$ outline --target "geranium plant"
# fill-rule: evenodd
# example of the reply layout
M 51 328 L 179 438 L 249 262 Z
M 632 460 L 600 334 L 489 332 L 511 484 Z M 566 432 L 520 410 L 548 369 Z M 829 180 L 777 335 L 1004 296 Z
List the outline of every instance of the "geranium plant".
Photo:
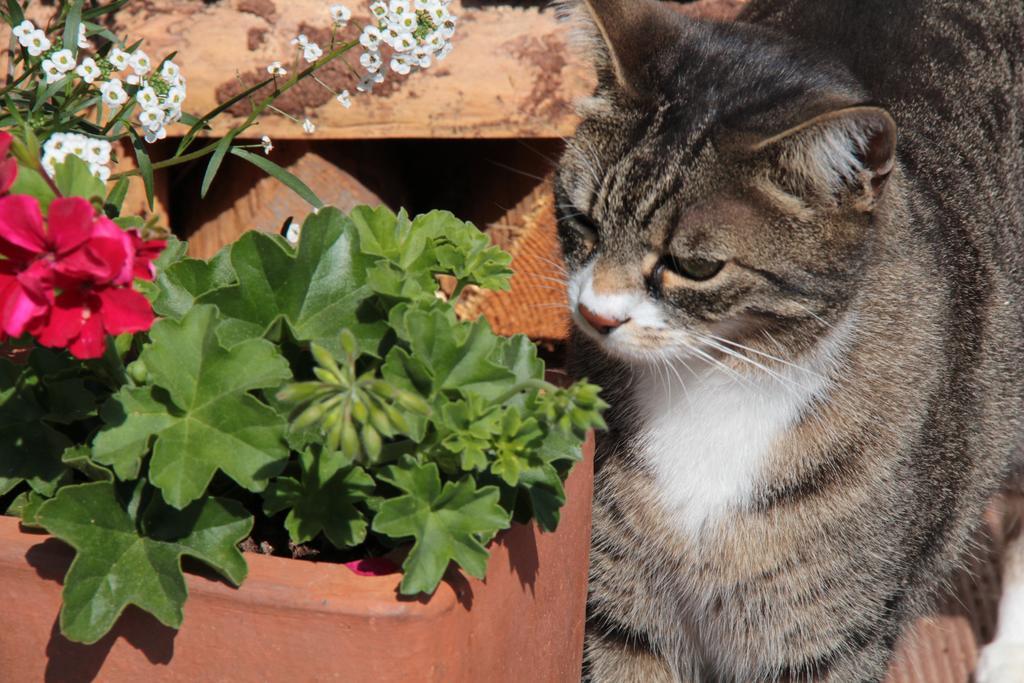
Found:
M 185 244 L 137 217 L 120 215 L 127 179 L 96 170 L 105 150 L 88 150 L 118 130 L 132 139 L 143 176 L 155 166 L 141 153 L 144 137 L 122 107 L 105 130 L 87 123 L 100 103 L 80 101 L 119 59 L 115 42 L 102 46 L 78 84 L 45 75 L 77 59 L 51 52 L 55 30 L 67 43 L 89 15 L 80 2 L 60 7 L 50 31 L 28 27 L 11 1 L 6 16 L 23 48 L 16 62 L 34 76 L 16 76 L 3 92 L 16 128 L 0 136 L 0 509 L 67 542 L 76 552 L 64 584 L 60 629 L 71 640 L 94 643 L 110 629 L 126 606 L 133 603 L 169 626 L 179 627 L 187 591 L 180 561 L 187 554 L 238 585 L 247 573 L 241 542 L 343 562 L 371 558 L 401 564 L 403 594 L 431 593 L 453 563 L 476 577 L 484 576 L 488 542 L 513 521 L 535 520 L 542 530 L 555 529 L 564 499 L 563 485 L 587 430 L 603 425 L 597 387 L 583 382 L 562 388 L 545 381 L 544 365 L 528 338 L 498 338 L 485 321 L 460 321 L 452 303 L 466 287 L 507 288 L 510 259 L 473 226 L 441 211 L 413 218 L 384 209 L 318 207 L 303 223 L 294 243 L 278 235 L 250 232 L 207 261 L 187 258 Z M 188 153 L 191 140 L 217 111 L 196 119 L 171 162 L 210 153 L 212 166 L 231 148 L 231 138 Z M 444 3 L 416 3 L 414 45 L 443 37 L 435 20 Z M 151 87 L 164 114 L 168 93 L 152 85 L 144 64 L 130 94 L 138 100 Z M 394 72 L 405 71 L 414 48 L 392 35 Z M 306 42 L 296 42 L 314 69 L 323 57 Z M 387 8 L 375 30 L 403 20 L 403 13 Z M 278 176 L 305 195 L 309 191 L 291 175 Z M 42 90 L 49 105 L 25 112 Z M 86 22 L 85 42 L 103 31 Z M 350 17 L 333 7 L 335 26 Z

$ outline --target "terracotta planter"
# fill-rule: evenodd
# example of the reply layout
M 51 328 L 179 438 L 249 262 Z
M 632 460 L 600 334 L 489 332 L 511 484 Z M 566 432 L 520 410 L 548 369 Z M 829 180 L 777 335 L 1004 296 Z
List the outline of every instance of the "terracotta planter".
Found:
M 590 525 L 593 437 L 585 444 L 586 457 L 567 481 L 567 502 L 557 533 L 541 534 L 531 525 L 516 525 L 493 542 L 486 580 L 478 581 L 453 571 L 430 600 L 399 600 L 396 590 L 400 575 L 361 577 L 343 566 L 248 554 L 249 577 L 240 590 L 203 576 L 188 575 L 189 593 L 182 630 L 175 632 L 139 610 L 129 607 L 110 634 L 92 647 L 72 643 L 60 636 L 57 624 L 62 579 L 73 554 L 67 546 L 46 536 L 21 531 L 16 518 L 0 518 L 0 681 L 251 681 L 482 682 L 576 682 L 580 678 Z

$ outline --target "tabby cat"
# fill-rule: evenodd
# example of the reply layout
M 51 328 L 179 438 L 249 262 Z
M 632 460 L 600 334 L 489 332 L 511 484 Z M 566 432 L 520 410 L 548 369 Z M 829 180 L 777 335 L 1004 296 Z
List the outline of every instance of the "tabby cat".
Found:
M 1024 433 L 1024 7 L 1022 0 L 751 0 L 735 24 L 689 20 L 656 0 L 589 0 L 569 5 L 595 57 L 597 92 L 580 104 L 582 120 L 556 175 L 556 196 L 572 313 L 574 370 L 604 386 L 612 408 L 598 450 L 585 676 L 597 681 L 882 681 L 900 633 L 962 561 L 983 509 L 1011 473 Z M 987 653 L 978 681 L 1024 681 L 1024 568 L 1013 606 L 1020 628 L 1006 622 Z

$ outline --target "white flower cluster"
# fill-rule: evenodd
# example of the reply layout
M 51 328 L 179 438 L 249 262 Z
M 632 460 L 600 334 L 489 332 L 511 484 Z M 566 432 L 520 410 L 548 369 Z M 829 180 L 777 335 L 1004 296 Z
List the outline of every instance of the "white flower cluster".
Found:
M 14 28 L 14 35 L 33 57 L 44 56 L 41 65 L 47 84 L 59 82 L 74 73 L 89 85 L 99 81 L 99 90 L 104 104 L 114 110 L 126 104 L 131 96 L 124 85 L 136 86 L 134 97 L 140 106 L 138 121 L 143 126 L 145 138 L 150 143 L 166 137 L 166 126 L 180 120 L 186 92 L 186 83 L 178 66 L 169 60 L 163 62 L 158 73 L 153 73 L 153 62 L 141 48 L 128 52 L 115 47 L 104 57 L 85 57 L 78 64 L 70 49 L 55 49 L 43 30 L 39 29 L 28 19 Z M 77 46 L 84 49 L 91 47 L 84 26 L 80 26 Z
M 150 143 L 166 137 L 166 126 L 174 123 L 181 119 L 183 105 L 186 95 L 186 82 L 177 65 L 169 61 L 164 61 L 158 74 L 148 76 L 148 68 L 135 71 L 140 80 L 135 97 L 141 108 L 137 118 L 146 131 L 145 140 Z M 136 61 L 133 55 L 132 63 L 134 69 Z
M 359 40 L 365 51 L 360 57 L 360 63 L 367 72 L 357 88 L 362 92 L 371 92 L 374 85 L 383 81 L 382 68 L 385 61 L 380 51 L 383 45 L 390 46 L 392 53 L 388 66 L 390 70 L 400 75 L 407 75 L 414 69 L 427 69 L 434 61 L 444 59 L 452 49 L 451 39 L 455 32 L 456 18 L 449 11 L 450 0 L 376 0 L 370 7 L 372 13 L 377 20 L 377 24 L 365 26 Z
M 362 93 L 372 92 L 374 86 L 384 81 L 385 63 L 393 73 L 406 75 L 417 69 L 426 69 L 435 61 L 443 60 L 450 52 L 457 18 L 448 11 L 452 0 L 376 0 L 369 6 L 375 22 L 364 27 L 358 40 L 364 51 L 358 59 L 365 72 L 355 89 Z M 290 40 L 297 48 L 306 62 L 313 63 L 324 57 L 323 49 L 303 33 Z M 333 29 L 339 29 L 347 26 L 353 14 L 345 5 L 336 4 L 329 7 Z M 336 92 L 326 84 L 316 80 L 333 93 L 337 102 L 347 109 L 352 106 L 352 94 L 347 90 Z M 285 76 L 288 72 L 278 60 L 265 67 L 268 73 L 276 78 Z M 307 118 L 300 123 L 307 134 L 314 134 L 316 125 Z M 298 119 L 276 110 L 299 123 Z M 332 33 L 332 50 L 334 47 L 334 38 Z M 386 48 L 389 54 L 382 54 Z
M 111 170 L 108 165 L 111 160 L 111 143 L 105 140 L 93 138 L 75 133 L 55 133 L 43 144 L 43 153 L 42 164 L 47 173 L 54 176 L 57 164 L 62 162 L 70 155 L 78 157 L 87 163 L 92 174 L 105 183 L 111 175 Z

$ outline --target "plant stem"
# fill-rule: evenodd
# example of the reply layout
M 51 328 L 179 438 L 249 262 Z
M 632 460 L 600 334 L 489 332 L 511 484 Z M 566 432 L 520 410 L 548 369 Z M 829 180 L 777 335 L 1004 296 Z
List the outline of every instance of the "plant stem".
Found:
M 245 119 L 242 123 L 229 131 L 228 135 L 235 137 L 256 124 L 256 119 L 279 97 L 297 84 L 304 78 L 314 73 L 340 55 L 358 45 L 358 40 L 352 40 L 329 52 L 305 69 L 297 73 L 273 93 L 262 100 Z M 194 152 L 152 164 L 154 170 L 170 167 L 198 159 L 212 153 L 219 142 L 216 141 Z M 123 177 L 141 175 L 141 170 L 133 169 L 113 175 L 109 179 L 115 181 Z
M 521 392 L 532 389 L 543 390 L 553 390 L 558 389 L 554 385 L 544 380 L 534 379 L 529 379 L 521 382 L 511 388 L 504 394 L 495 400 L 495 404 L 499 405 L 511 399 Z

